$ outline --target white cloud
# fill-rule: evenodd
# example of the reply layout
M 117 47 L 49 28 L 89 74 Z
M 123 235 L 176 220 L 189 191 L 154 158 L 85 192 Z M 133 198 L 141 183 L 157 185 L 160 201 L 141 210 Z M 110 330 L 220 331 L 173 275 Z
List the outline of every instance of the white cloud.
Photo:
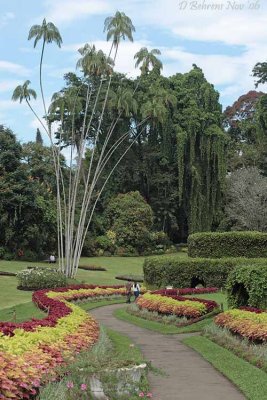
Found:
M 108 1 L 102 0 L 56 0 L 58 1 L 50 0 L 46 0 L 45 3 L 48 9 L 47 20 L 52 20 L 54 23 L 59 24 L 63 22 L 70 22 L 74 20 L 87 17 L 91 15 L 100 14 L 104 13 L 110 10 L 110 6 Z
M 7 25 L 7 23 L 11 20 L 15 18 L 15 14 L 12 12 L 6 12 L 1 15 L 0 16 L 0 27 L 2 27 L 6 25 Z
M 155 0 L 152 6 L 151 1 L 147 0 L 139 7 L 132 7 L 132 12 L 131 16 L 133 21 L 138 20 L 139 24 L 152 25 L 160 30 L 165 29 L 180 37 L 191 40 L 212 42 L 217 41 L 232 45 L 246 45 L 258 43 L 264 43 L 267 32 L 267 23 L 266 6 L 264 2 L 259 0 L 260 8 L 257 10 L 252 10 L 248 8 L 248 2 L 241 2 L 245 4 L 244 10 L 241 11 L 225 10 L 229 0 L 209 0 L 185 1 L 186 5 L 185 10 L 179 10 L 179 0 L 168 0 L 167 5 L 165 0 Z M 191 8 L 192 3 L 204 4 L 219 3 L 224 5 L 223 9 L 215 11 L 201 9 L 197 11 Z
M 21 82 L 17 80 L 6 80 L 4 81 L 0 81 L 0 92 L 6 92 L 13 91 L 17 85 L 19 85 Z
M 15 102 L 11 100 L 0 100 L 0 110 L 2 111 L 9 110 L 13 110 L 19 107 L 23 107 L 24 106 L 22 103 L 22 106 L 19 102 Z
M 0 60 L 0 71 L 4 71 L 5 73 L 9 73 L 17 75 L 26 76 L 30 75 L 30 71 L 25 67 L 19 64 L 18 64 L 3 60 Z

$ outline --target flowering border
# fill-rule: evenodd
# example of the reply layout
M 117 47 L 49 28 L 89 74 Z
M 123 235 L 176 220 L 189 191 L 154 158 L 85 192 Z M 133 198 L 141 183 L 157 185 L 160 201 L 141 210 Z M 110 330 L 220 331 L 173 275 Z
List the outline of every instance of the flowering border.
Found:
M 183 295 L 200 294 L 215 293 L 219 291 L 220 290 L 216 287 L 208 287 L 206 288 L 192 288 L 164 289 L 160 289 L 152 292 L 156 294 L 167 295 Z
M 29 399 L 37 393 L 38 388 L 46 378 L 56 379 L 56 366 L 73 359 L 74 355 L 84 349 L 89 347 L 97 341 L 99 334 L 99 327 L 96 321 L 83 310 L 68 301 L 94 297 L 102 295 L 107 296 L 116 294 L 125 295 L 125 288 L 120 286 L 73 285 L 66 288 L 40 290 L 33 293 L 33 300 L 39 308 L 48 311 L 48 316 L 42 319 L 34 319 L 19 324 L 4 322 L 0 323 L 0 361 L 1 365 L 0 376 L 0 399 Z
M 221 327 L 226 328 L 232 332 L 232 333 L 237 334 L 244 338 L 254 341 L 259 342 L 267 342 L 267 311 L 257 309 L 250 307 L 242 307 L 241 309 L 237 309 L 229 310 L 225 312 L 218 315 L 214 320 L 215 324 Z
M 216 302 L 197 298 L 190 298 L 181 296 L 160 294 L 153 292 L 151 293 L 147 293 L 137 299 L 137 304 L 140 308 L 144 308 L 150 311 L 156 311 L 162 314 L 169 315 L 173 314 L 181 317 L 183 316 L 189 319 L 198 318 L 210 312 L 219 307 Z

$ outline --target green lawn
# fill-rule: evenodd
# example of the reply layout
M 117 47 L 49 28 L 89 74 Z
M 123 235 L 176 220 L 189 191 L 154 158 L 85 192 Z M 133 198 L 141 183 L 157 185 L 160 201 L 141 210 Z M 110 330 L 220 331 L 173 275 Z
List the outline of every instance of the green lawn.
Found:
M 124 321 L 129 322 L 140 327 L 150 330 L 158 332 L 164 334 L 173 334 L 197 332 L 201 331 L 206 325 L 212 322 L 213 318 L 208 318 L 195 323 L 184 327 L 177 327 L 173 325 L 166 325 L 160 322 L 147 320 L 130 314 L 124 308 L 117 310 L 113 313 L 115 317 Z
M 192 295 L 192 297 L 200 298 L 208 300 L 212 300 L 216 302 L 221 306 L 221 304 L 223 305 L 223 309 L 226 310 L 228 309 L 228 306 L 226 293 L 220 292 L 216 293 L 212 293 Z
M 239 358 L 229 351 L 223 348 L 204 337 L 198 336 L 190 337 L 183 340 L 184 343 L 198 352 L 217 369 L 237 386 L 244 394 L 248 400 L 260 400 L 267 399 L 267 374 L 249 363 Z
M 124 274 L 143 275 L 143 267 L 144 257 L 92 257 L 88 258 L 81 258 L 80 265 L 96 265 L 105 267 L 107 271 L 94 271 L 78 270 L 76 278 L 77 281 L 87 283 L 103 285 L 123 284 L 123 281 L 115 279 L 115 276 Z M 17 281 L 16 277 L 0 276 L 0 309 L 9 308 L 15 305 L 31 301 L 32 292 L 20 291 L 16 289 Z M 10 261 L 0 260 L 0 271 L 17 272 L 31 265 L 49 265 L 44 263 L 36 262 Z M 180 253 L 175 253 L 175 257 L 178 254 L 183 258 L 187 258 L 187 253 L 180 252 Z
M 129 257 L 125 258 L 119 257 L 94 257 L 90 258 L 82 258 L 80 262 L 81 265 L 97 265 L 105 267 L 108 271 L 91 271 L 79 270 L 77 274 L 76 279 L 81 282 L 103 285 L 108 284 L 121 284 L 124 282 L 115 279 L 115 276 L 121 274 L 127 274 L 142 275 L 142 269 L 144 257 Z M 17 282 L 16 277 L 4 276 L 0 276 L 0 309 L 9 308 L 15 305 L 32 301 L 31 300 L 32 292 L 16 290 Z M 43 263 L 11 261 L 0 260 L 0 271 L 18 272 L 30 265 L 47 265 Z

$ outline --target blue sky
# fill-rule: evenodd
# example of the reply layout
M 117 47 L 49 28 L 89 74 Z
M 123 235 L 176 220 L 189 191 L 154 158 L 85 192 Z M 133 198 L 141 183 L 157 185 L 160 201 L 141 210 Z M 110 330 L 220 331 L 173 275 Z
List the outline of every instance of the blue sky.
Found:
M 161 58 L 164 65 L 163 74 L 167 76 L 190 70 L 193 62 L 202 68 L 207 78 L 221 94 L 220 101 L 225 106 L 232 103 L 241 95 L 254 88 L 251 70 L 257 61 L 267 61 L 267 6 L 264 0 L 200 0 L 194 1 L 174 0 L 40 0 L 0 0 L 0 122 L 14 131 L 21 142 L 34 140 L 38 123 L 25 105 L 10 101 L 14 87 L 28 79 L 32 82 L 32 87 L 38 91 L 38 69 L 40 53 L 40 43 L 37 49 L 33 49 L 33 42 L 28 42 L 27 38 L 30 27 L 34 24 L 41 24 L 44 17 L 55 24 L 59 29 L 63 38 L 63 45 L 61 50 L 53 44 L 47 46 L 44 61 L 44 73 L 45 95 L 48 103 L 52 94 L 63 87 L 63 74 L 69 71 L 74 71 L 78 56 L 77 49 L 87 42 L 92 43 L 108 52 L 109 46 L 105 41 L 103 30 L 103 24 L 106 17 L 112 15 L 118 10 L 123 11 L 131 17 L 136 29 L 133 43 L 126 42 L 120 47 L 116 69 L 134 77 L 140 72 L 134 68 L 133 56 L 142 47 L 159 48 L 162 54 Z M 34 105 L 38 113 L 42 115 L 40 96 Z M 258 89 L 265 91 L 264 87 Z

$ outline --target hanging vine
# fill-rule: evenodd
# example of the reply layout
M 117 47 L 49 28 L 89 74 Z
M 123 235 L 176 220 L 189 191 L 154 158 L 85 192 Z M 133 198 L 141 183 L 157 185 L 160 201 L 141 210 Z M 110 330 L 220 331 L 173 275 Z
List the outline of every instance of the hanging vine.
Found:
M 200 68 L 195 67 L 188 74 L 176 76 L 180 81 L 180 93 L 178 93 L 178 103 L 180 110 L 176 114 L 177 122 L 176 126 L 177 148 L 178 183 L 179 203 L 187 217 L 188 229 L 189 233 L 199 231 L 211 230 L 214 223 L 216 223 L 222 206 L 222 191 L 226 174 L 226 149 L 228 141 L 228 136 L 221 130 L 221 107 L 218 101 L 218 94 L 214 89 L 206 80 Z

